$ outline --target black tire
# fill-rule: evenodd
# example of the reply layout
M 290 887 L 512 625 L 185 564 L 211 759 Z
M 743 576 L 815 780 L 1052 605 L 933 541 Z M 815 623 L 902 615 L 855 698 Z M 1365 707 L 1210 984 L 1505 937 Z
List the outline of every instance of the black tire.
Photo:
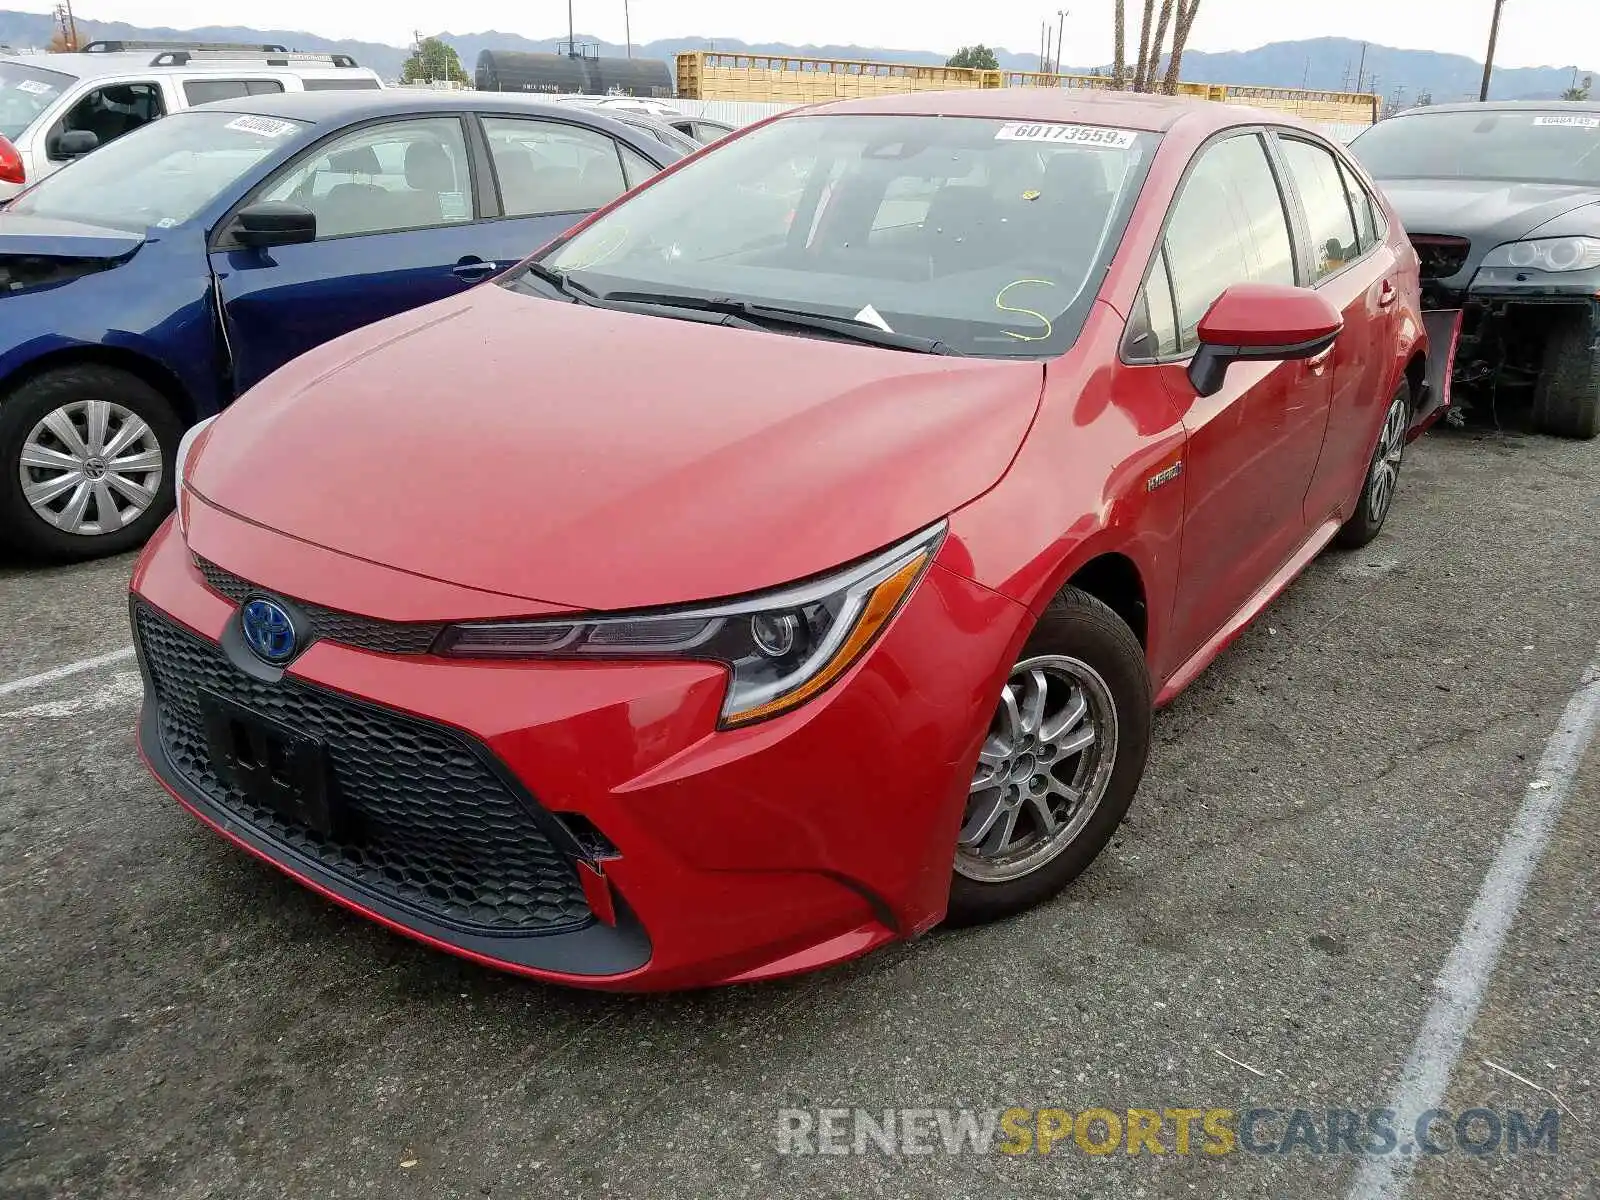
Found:
M 1560 321 L 1552 327 L 1546 342 L 1541 372 L 1536 384 L 1533 411 L 1534 422 L 1539 431 L 1556 436 L 1588 440 L 1600 435 L 1600 331 L 1596 330 L 1588 315 L 1584 314 L 1574 319 Z
M 0 398 L 0 541 L 29 556 L 54 561 L 77 561 L 125 552 L 145 543 L 171 511 L 174 503 L 173 475 L 175 454 L 184 426 L 164 395 L 137 377 L 115 368 L 85 364 L 58 368 L 36 375 Z M 155 499 L 139 514 L 112 531 L 96 533 L 72 532 L 52 524 L 32 509 L 24 493 L 20 458 L 25 444 L 38 424 L 54 410 L 83 401 L 108 401 L 135 415 L 146 424 L 160 451 L 161 472 L 154 485 Z M 90 511 L 98 514 L 101 501 L 93 496 Z M 119 492 L 113 494 L 119 503 L 132 503 Z
M 1089 666 L 1104 683 L 1116 715 L 1115 744 L 1107 780 L 1099 802 L 1081 828 L 1053 856 L 1023 876 L 1003 881 L 983 881 L 962 873 L 959 847 L 945 924 L 958 927 L 995 920 L 1029 909 L 1051 898 L 1085 870 L 1106 845 L 1122 821 L 1139 786 L 1148 757 L 1152 718 L 1152 689 L 1143 648 L 1129 626 L 1105 604 L 1085 592 L 1069 587 L 1051 602 L 1024 646 L 1017 665 L 1046 656 L 1059 656 Z
M 1334 544 L 1345 549 L 1356 549 L 1367 545 L 1378 536 L 1391 509 L 1398 486 L 1398 476 L 1405 450 L 1405 438 L 1412 416 L 1412 400 L 1409 382 L 1403 380 L 1391 399 L 1374 445 L 1355 510 L 1335 536 Z M 1393 470 L 1386 480 L 1380 474 L 1379 465 L 1387 457 Z M 1388 440 L 1396 423 L 1400 425 L 1399 444 L 1393 445 Z

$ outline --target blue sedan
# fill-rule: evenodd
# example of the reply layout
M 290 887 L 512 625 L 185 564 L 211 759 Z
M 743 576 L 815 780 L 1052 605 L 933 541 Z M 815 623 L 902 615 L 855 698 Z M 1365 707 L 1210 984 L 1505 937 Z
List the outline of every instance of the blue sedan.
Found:
M 682 156 L 682 149 L 599 112 L 494 94 L 289 93 L 208 104 L 152 123 L 45 179 L 0 210 L 0 540 L 32 555 L 68 560 L 124 551 L 143 543 L 171 510 L 173 459 L 183 432 L 296 356 L 360 326 L 451 295 L 510 267 L 592 211 Z

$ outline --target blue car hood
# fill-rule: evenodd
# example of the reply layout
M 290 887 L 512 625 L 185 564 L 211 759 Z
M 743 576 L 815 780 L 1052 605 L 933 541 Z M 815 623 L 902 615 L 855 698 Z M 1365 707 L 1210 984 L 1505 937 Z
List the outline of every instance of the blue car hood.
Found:
M 146 240 L 146 234 L 112 229 L 65 220 L 10 213 L 0 210 L 0 255 L 42 256 L 56 258 L 121 259 L 136 251 Z

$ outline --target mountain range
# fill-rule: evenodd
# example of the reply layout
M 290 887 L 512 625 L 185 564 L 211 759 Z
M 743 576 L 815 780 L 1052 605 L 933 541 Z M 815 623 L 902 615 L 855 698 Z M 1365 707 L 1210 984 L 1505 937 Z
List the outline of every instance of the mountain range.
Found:
M 1187 81 L 1355 91 L 1360 71 L 1360 90 L 1376 90 L 1408 104 L 1424 93 L 1437 102 L 1476 98 L 1483 66 L 1465 56 L 1389 47 L 1345 38 L 1323 38 L 1270 44 L 1255 49 L 1220 53 L 1186 52 L 1182 74 Z M 78 17 L 79 37 L 276 43 L 300 50 L 344 52 L 389 79 L 397 79 L 409 50 L 381 43 L 328 39 L 307 32 L 215 26 L 184 30 L 161 27 L 145 28 Z M 730 52 L 942 64 L 946 57 L 932 52 L 843 45 L 748 44 L 735 39 L 689 36 L 634 45 L 634 56 L 670 59 L 679 51 L 709 49 Z M 1491 94 L 1496 98 L 1552 99 L 1590 72 L 1568 67 L 1497 68 Z M 530 39 L 515 33 L 489 32 L 438 35 L 456 49 L 466 71 L 471 72 L 482 49 L 554 53 L 559 39 Z M 47 46 L 54 29 L 49 15 L 0 10 L 0 46 Z M 1036 70 L 1039 55 L 996 50 L 1001 67 L 1010 70 Z M 624 55 L 626 47 L 579 35 L 578 41 L 595 42 L 601 55 Z M 1105 63 L 1066 68 L 1083 73 Z

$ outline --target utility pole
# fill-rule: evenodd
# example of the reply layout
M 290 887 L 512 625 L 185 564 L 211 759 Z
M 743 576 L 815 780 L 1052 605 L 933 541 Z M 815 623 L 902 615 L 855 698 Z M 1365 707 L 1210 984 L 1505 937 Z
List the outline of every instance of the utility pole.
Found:
M 626 55 L 630 60 L 632 56 L 631 35 L 631 27 L 629 13 L 629 0 L 623 0 L 625 27 Z
M 1042 71 L 1046 72 L 1050 70 L 1052 61 L 1052 41 L 1053 31 L 1048 30 L 1048 26 L 1046 29 L 1046 47 Z
M 578 53 L 575 38 L 575 34 L 573 16 L 573 7 L 572 0 L 568 0 L 569 30 L 569 37 L 568 48 L 569 56 L 574 58 L 578 57 Z
M 1064 34 L 1064 21 L 1069 14 L 1069 10 L 1063 9 L 1058 9 L 1058 31 L 1057 35 L 1054 68 L 1056 74 L 1060 74 L 1062 69 L 1062 46 Z
M 1505 0 L 1495 0 L 1489 39 L 1479 96 L 1479 101 L 1484 103 L 1488 100 L 1495 53 L 1502 11 Z
M 1041 31 L 1039 47 L 1039 73 L 1044 73 L 1046 68 L 1046 54 L 1047 22 L 1041 22 Z
M 1364 74 L 1364 63 L 1368 48 L 1368 44 L 1363 41 L 1361 55 L 1359 60 L 1355 90 L 1358 94 L 1363 91 L 1362 83 Z

